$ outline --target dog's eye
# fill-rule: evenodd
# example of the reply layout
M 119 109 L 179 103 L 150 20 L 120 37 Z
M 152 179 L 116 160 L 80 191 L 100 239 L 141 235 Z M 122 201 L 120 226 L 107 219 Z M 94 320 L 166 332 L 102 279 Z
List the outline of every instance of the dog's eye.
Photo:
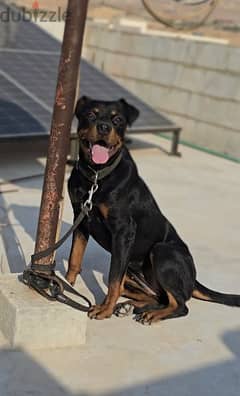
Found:
M 96 114 L 92 111 L 88 113 L 87 116 L 88 121 L 93 122 L 95 122 L 97 118 Z
M 112 123 L 116 126 L 118 126 L 122 124 L 123 122 L 123 120 L 121 116 L 117 115 L 112 118 Z

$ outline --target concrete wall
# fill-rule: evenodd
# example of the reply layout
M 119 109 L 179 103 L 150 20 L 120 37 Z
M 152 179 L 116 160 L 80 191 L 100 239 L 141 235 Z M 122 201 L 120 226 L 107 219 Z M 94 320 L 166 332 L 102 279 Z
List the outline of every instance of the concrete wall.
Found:
M 207 39 L 189 38 L 185 36 L 155 32 L 141 33 L 133 29 L 110 27 L 106 24 L 89 22 L 85 42 L 84 56 L 102 70 L 149 103 L 156 109 L 164 113 L 184 128 L 182 139 L 205 147 L 240 158 L 240 48 L 235 48 L 223 43 Z

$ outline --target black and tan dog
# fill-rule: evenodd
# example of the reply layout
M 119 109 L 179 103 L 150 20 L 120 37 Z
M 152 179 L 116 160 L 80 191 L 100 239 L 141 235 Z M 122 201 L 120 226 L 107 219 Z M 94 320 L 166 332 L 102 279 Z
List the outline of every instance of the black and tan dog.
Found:
M 94 196 L 92 213 L 83 222 L 74 234 L 68 270 L 66 278 L 73 285 L 81 269 L 82 258 L 90 235 L 104 248 L 111 253 L 111 263 L 109 277 L 108 293 L 103 303 L 92 307 L 89 313 L 90 318 L 101 319 L 108 318 L 114 313 L 120 316 L 135 311 L 135 319 L 144 324 L 150 324 L 157 321 L 186 315 L 188 311 L 186 303 L 191 297 L 232 306 L 240 306 L 240 296 L 224 294 L 207 289 L 196 280 L 196 271 L 191 253 L 174 228 L 161 212 L 150 191 L 138 174 L 136 166 L 124 142 L 125 129 L 136 120 L 139 114 L 138 110 L 122 99 L 114 102 L 97 101 L 84 97 L 77 104 L 76 113 L 79 123 L 80 158 L 77 166 L 73 169 L 69 182 L 69 191 L 75 218 L 80 212 L 82 203 L 86 200 L 96 169 L 102 176 L 98 190 Z M 119 296 L 125 296 L 130 300 L 121 304 L 117 304 Z

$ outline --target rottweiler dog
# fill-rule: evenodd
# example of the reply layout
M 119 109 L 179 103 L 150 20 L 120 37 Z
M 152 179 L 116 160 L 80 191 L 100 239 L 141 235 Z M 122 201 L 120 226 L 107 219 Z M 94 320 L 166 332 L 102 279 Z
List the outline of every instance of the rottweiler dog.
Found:
M 137 168 L 125 144 L 125 131 L 138 117 L 139 111 L 123 99 L 116 101 L 99 101 L 83 97 L 77 102 L 76 113 L 79 122 L 78 131 L 80 148 L 79 153 L 79 160 L 70 177 L 68 187 L 75 218 L 79 215 L 82 205 L 87 198 L 97 171 L 99 176 L 98 189 L 94 195 L 92 210 L 74 233 L 66 279 L 73 285 L 80 271 L 85 248 L 90 235 L 105 249 L 111 253 L 111 262 L 109 275 L 108 292 L 102 304 L 93 306 L 88 313 L 90 318 L 100 319 L 109 318 L 114 312 L 118 317 L 133 313 L 138 322 L 149 325 L 160 320 L 184 316 L 189 312 L 186 303 L 192 296 L 198 299 L 234 306 L 240 306 L 240 296 L 220 293 L 209 289 L 199 283 L 196 279 L 196 271 L 193 259 L 188 247 L 171 224 L 160 210 L 150 191 L 138 173 Z M 129 299 L 124 303 L 117 303 L 119 296 L 124 296 Z

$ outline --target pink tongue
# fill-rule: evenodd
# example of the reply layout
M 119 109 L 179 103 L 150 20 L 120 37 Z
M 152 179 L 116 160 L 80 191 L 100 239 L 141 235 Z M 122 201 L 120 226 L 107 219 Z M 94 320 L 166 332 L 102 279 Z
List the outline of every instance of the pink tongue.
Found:
M 95 144 L 92 148 L 92 159 L 94 163 L 99 164 L 105 164 L 109 159 L 109 150 L 105 147 L 101 146 L 97 144 Z

